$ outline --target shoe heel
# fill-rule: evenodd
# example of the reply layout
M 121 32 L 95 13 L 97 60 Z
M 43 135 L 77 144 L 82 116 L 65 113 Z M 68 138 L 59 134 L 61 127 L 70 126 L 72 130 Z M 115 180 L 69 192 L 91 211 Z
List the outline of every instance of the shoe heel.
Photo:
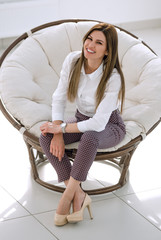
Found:
M 93 219 L 91 208 L 91 205 L 90 204 L 87 206 L 89 214 L 91 219 Z

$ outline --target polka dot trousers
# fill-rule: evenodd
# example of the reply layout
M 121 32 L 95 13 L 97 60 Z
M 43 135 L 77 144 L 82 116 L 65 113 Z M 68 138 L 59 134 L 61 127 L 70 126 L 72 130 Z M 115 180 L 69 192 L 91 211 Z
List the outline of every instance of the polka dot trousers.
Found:
M 63 134 L 65 144 L 69 144 L 75 142 L 80 141 L 75 159 L 72 165 L 66 153 L 60 162 L 57 157 L 56 157 L 50 153 L 50 144 L 54 134 L 47 134 L 46 136 L 40 135 L 40 144 L 45 154 L 57 173 L 58 177 L 58 181 L 61 182 L 67 180 L 72 176 L 75 179 L 81 182 L 86 180 L 88 172 L 95 158 L 98 148 L 103 149 L 112 147 L 116 145 L 121 141 L 122 141 L 126 133 L 124 124 L 118 110 L 115 110 L 111 115 L 109 121 L 104 130 L 100 132 L 92 131 L 88 131 L 84 133 L 67 133 Z M 74 119 L 67 121 L 68 123 L 77 122 L 88 119 L 90 118 L 84 115 L 77 111 Z

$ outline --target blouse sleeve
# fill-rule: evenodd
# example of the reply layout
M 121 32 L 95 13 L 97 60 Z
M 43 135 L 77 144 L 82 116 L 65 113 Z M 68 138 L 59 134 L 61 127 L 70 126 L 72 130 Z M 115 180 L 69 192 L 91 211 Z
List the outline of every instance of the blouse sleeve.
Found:
M 66 105 L 67 98 L 68 80 L 70 72 L 70 65 L 71 54 L 69 54 L 65 59 L 63 64 L 62 69 L 60 73 L 60 77 L 58 85 L 55 91 L 52 96 L 52 121 L 57 120 L 64 120 L 64 113 Z
M 118 96 L 120 89 L 121 85 L 121 81 L 120 76 L 118 73 L 119 72 L 114 72 L 111 76 L 108 82 L 105 92 L 104 97 L 97 108 L 96 112 L 93 117 L 87 120 L 77 123 L 78 128 L 80 132 L 92 131 L 96 131 L 99 132 L 105 129 L 105 127 L 108 122 L 112 112 L 118 108 Z

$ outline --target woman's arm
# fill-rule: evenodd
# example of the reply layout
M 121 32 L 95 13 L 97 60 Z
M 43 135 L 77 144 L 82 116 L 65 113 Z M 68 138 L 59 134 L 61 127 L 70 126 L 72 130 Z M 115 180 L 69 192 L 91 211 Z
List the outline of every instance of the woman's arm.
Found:
M 62 134 L 62 130 L 61 125 L 62 121 L 55 121 L 51 122 L 47 122 L 43 124 L 40 128 L 41 131 L 44 136 L 48 133 L 51 133 L 56 135 L 61 134 Z M 77 126 L 77 123 L 67 123 L 65 130 L 65 132 L 70 133 L 78 133 L 80 132 Z
M 80 56 L 80 53 L 82 52 L 77 51 L 69 53 L 65 59 L 61 70 L 59 82 L 57 87 L 55 91 L 52 96 L 52 121 L 59 120 L 64 120 L 64 114 L 66 106 L 67 100 L 67 94 L 69 82 L 69 78 L 71 70 L 73 67 L 75 63 Z
M 52 139 L 51 141 L 50 148 L 50 152 L 60 160 L 58 161 L 61 161 L 64 155 L 65 151 L 65 146 L 63 136 L 62 129 L 60 125 L 63 122 L 58 120 L 58 121 L 51 122 L 47 122 L 43 124 L 40 128 L 41 131 L 44 136 L 48 133 L 50 133 L 54 134 Z M 75 132 L 81 132 L 78 130 L 77 123 L 70 123 L 66 125 L 65 131 L 70 133 Z
M 64 156 L 65 152 L 65 146 L 64 142 L 63 135 L 62 133 L 54 135 L 53 136 L 53 137 L 50 144 L 50 153 L 57 157 L 59 160 L 60 162 Z
M 65 150 L 65 146 L 63 136 L 63 134 L 61 133 L 57 134 L 54 134 L 50 144 L 50 154 L 51 152 L 54 156 L 58 157 L 58 158 L 60 162 L 63 156 L 64 156 Z M 46 136 L 47 133 L 54 133 L 51 131 L 51 127 L 50 124 L 47 122 L 43 124 L 40 128 L 41 131 L 44 136 Z M 60 126 L 60 124 L 63 122 L 58 120 L 52 123 L 53 125 Z

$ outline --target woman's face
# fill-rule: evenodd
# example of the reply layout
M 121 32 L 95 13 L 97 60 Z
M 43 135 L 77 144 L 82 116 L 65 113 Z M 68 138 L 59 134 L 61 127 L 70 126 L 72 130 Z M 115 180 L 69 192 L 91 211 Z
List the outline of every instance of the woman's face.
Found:
M 91 34 L 90 33 L 84 43 L 84 55 L 86 59 L 90 61 L 92 60 L 100 62 L 102 62 L 103 59 L 106 54 L 107 56 L 107 51 L 106 47 L 107 45 L 105 36 L 102 31 L 94 30 Z

